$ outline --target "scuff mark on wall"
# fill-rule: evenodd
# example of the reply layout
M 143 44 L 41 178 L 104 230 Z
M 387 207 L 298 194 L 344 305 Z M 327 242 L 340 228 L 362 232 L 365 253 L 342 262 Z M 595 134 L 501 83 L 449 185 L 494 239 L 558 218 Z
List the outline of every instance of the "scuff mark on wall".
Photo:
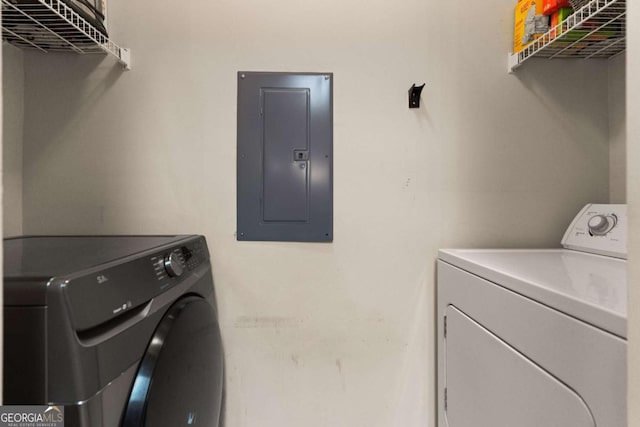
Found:
M 294 365 L 297 366 L 301 365 L 300 364 L 299 356 L 294 354 L 291 355 L 291 360 L 292 360 Z
M 338 372 L 339 376 L 341 380 L 342 388 L 344 390 L 346 390 L 346 384 L 344 375 L 343 370 L 342 363 L 341 359 L 337 358 L 335 362 Z
M 294 317 L 261 316 L 262 317 L 250 316 L 238 316 L 234 324 L 235 328 L 294 328 L 301 327 L 304 323 L 303 319 L 299 319 Z

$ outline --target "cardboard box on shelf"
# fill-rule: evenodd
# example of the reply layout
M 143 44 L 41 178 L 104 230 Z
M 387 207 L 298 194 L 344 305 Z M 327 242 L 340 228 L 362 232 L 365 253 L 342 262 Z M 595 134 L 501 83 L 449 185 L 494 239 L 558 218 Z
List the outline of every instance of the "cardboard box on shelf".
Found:
M 571 6 L 568 0 L 543 0 L 543 13 L 546 15 L 551 16 L 560 9 L 565 8 L 570 8 Z
M 520 52 L 538 37 L 549 30 L 549 17 L 543 14 L 543 0 L 519 0 L 516 6 L 514 16 L 514 54 Z
M 570 8 L 560 8 L 551 15 L 551 21 L 550 26 L 552 30 L 550 35 L 551 39 L 552 39 L 559 35 L 563 32 L 562 26 L 555 28 L 556 27 L 567 19 L 567 17 L 573 13 L 573 10 Z

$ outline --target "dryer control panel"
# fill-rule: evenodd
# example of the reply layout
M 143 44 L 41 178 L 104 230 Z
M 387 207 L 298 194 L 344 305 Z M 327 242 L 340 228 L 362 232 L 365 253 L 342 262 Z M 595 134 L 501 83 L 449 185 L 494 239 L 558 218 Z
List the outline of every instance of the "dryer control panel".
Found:
M 627 209 L 625 204 L 588 204 L 577 215 L 567 230 L 562 240 L 562 246 L 568 249 L 627 259 Z

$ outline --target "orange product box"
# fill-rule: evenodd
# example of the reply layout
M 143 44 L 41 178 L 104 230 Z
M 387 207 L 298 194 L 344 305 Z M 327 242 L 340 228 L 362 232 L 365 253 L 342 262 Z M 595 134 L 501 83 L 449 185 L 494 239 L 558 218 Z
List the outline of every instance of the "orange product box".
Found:
M 543 0 L 543 13 L 546 15 L 551 16 L 561 8 L 567 8 L 571 7 L 569 0 Z
M 554 12 L 551 16 L 551 24 L 550 22 L 551 31 L 550 38 L 553 39 L 558 35 L 562 34 L 563 30 L 561 26 L 556 29 L 556 27 L 567 19 L 567 17 L 573 13 L 573 9 L 569 8 L 561 8 Z
M 548 17 L 543 15 L 543 0 L 519 0 L 516 5 L 514 17 L 514 54 L 521 51 L 538 37 L 548 31 Z M 546 21 L 546 26 L 542 24 Z

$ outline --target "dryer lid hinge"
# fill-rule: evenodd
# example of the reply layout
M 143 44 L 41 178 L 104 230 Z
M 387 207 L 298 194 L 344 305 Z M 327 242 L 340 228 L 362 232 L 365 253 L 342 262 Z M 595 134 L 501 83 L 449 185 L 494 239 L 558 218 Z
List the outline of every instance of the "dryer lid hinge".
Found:
M 444 316 L 443 326 L 444 334 L 445 339 L 447 335 L 447 316 Z
M 444 410 L 447 411 L 448 404 L 447 389 L 446 387 L 444 390 Z

